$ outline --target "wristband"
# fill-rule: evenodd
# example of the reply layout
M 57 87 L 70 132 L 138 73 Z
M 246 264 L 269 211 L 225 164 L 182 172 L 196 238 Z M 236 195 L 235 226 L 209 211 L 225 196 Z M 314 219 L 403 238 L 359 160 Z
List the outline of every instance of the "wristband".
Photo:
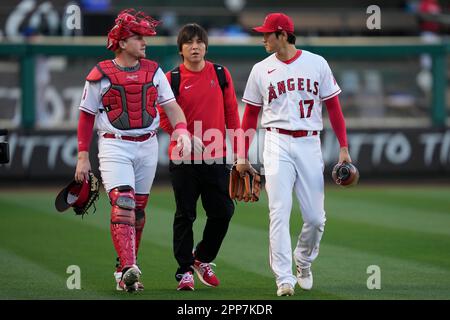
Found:
M 180 122 L 176 124 L 174 130 L 175 128 L 174 133 L 176 133 L 176 137 L 177 137 L 182 134 L 184 134 L 191 138 L 191 134 L 190 133 L 187 129 L 187 124 L 182 122 Z
M 176 124 L 174 129 L 176 130 L 179 129 L 183 129 L 187 130 L 187 124 L 182 122 L 180 122 Z

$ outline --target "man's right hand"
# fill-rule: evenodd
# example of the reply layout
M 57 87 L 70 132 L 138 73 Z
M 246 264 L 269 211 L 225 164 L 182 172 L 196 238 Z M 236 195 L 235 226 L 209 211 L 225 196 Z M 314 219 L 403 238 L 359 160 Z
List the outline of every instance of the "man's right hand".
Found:
M 78 155 L 78 159 L 76 167 L 75 177 L 75 181 L 79 183 L 81 183 L 86 180 L 89 180 L 89 176 L 88 174 L 90 170 L 91 172 L 91 167 L 89 159 L 89 153 L 85 151 L 81 151 Z
M 205 148 L 205 146 L 200 138 L 194 135 L 192 137 L 192 143 L 193 151 L 195 155 L 202 155 Z

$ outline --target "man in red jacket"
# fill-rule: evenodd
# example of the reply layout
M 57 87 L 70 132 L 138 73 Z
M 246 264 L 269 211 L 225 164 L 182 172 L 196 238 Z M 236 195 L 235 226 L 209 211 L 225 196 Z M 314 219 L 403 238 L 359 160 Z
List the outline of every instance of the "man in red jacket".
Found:
M 156 62 L 145 59 L 146 36 L 156 35 L 155 27 L 160 23 L 141 12 L 130 9 L 121 12 L 115 21 L 115 25 L 108 34 L 107 48 L 115 53 L 115 59 L 101 61 L 91 71 L 87 77 L 80 106 L 80 114 L 78 126 L 78 159 L 74 180 L 81 182 L 86 179 L 91 168 L 89 160 L 89 149 L 95 120 L 99 138 L 98 143 L 100 168 L 103 184 L 109 197 L 112 208 L 110 226 L 113 243 L 118 255 L 118 263 L 115 274 L 118 290 L 134 291 L 144 289 L 139 280 L 141 272 L 135 262 L 145 222 L 145 209 L 157 166 L 158 144 L 156 133 L 159 123 L 159 114 L 156 107 L 157 103 L 163 107 L 172 125 L 176 128 L 173 137 L 178 145 L 178 151 L 186 153 L 191 149 L 190 137 L 187 131 L 185 116 L 176 101 L 169 84 L 163 72 Z
M 173 246 L 174 254 L 179 266 L 176 272 L 176 279 L 179 283 L 177 290 L 194 290 L 194 281 L 193 272 L 196 272 L 201 282 L 208 286 L 215 287 L 219 285 L 219 281 L 211 267 L 213 261 L 217 255 L 228 228 L 230 220 L 234 212 L 234 205 L 228 194 L 229 171 L 226 167 L 225 129 L 238 129 L 240 124 L 234 87 L 230 74 L 226 68 L 205 60 L 208 43 L 207 32 L 198 24 L 187 24 L 180 30 L 177 41 L 179 52 L 184 62 L 177 68 L 166 74 L 179 104 L 186 116 L 188 130 L 193 136 L 194 149 L 200 150 L 191 154 L 189 161 L 178 162 L 173 156 L 174 141 L 169 147 L 170 165 L 169 169 L 176 202 L 176 209 L 173 227 Z M 197 244 L 193 253 L 194 242 L 192 226 L 196 218 L 196 204 L 200 196 L 207 218 L 202 240 Z M 161 127 L 171 135 L 173 130 L 162 111 L 161 116 Z

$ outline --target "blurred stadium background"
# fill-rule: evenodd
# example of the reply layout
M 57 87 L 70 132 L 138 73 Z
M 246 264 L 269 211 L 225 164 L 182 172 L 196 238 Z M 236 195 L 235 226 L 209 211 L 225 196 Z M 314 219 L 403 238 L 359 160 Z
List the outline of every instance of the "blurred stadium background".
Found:
M 179 63 L 175 37 L 180 26 L 188 22 L 200 22 L 209 32 L 210 44 L 207 58 L 228 67 L 234 79 L 238 100 L 242 95 L 251 66 L 266 56 L 259 37 L 251 32 L 251 27 L 259 25 L 267 13 L 282 11 L 292 16 L 295 22 L 298 47 L 321 54 L 327 59 L 342 90 L 340 97 L 348 128 L 350 152 L 361 173 L 360 186 L 352 190 L 343 190 L 327 184 L 326 198 L 329 217 L 318 267 L 324 275 L 317 275 L 318 291 L 308 294 L 305 298 L 386 298 L 450 298 L 450 201 L 450 85 L 450 1 L 438 0 L 441 10 L 438 14 L 429 13 L 423 5 L 427 0 L 381 0 L 376 3 L 381 10 L 381 29 L 370 30 L 365 22 L 372 15 L 366 11 L 372 1 L 343 0 L 338 3 L 326 0 L 291 1 L 287 0 L 198 0 L 194 2 L 143 0 L 135 4 L 124 0 L 16 0 L 3 0 L 0 4 L 0 129 L 9 129 L 9 135 L 0 139 L 9 142 L 10 163 L 0 166 L 0 262 L 9 266 L 6 276 L 16 281 L 0 286 L 0 298 L 116 298 L 111 289 L 113 254 L 107 229 L 109 211 L 105 193 L 101 198 L 98 212 L 80 223 L 77 218 L 57 215 L 52 203 L 57 190 L 73 177 L 77 154 L 76 125 L 84 78 L 97 61 L 112 57 L 105 47 L 107 33 L 120 9 L 134 6 L 163 21 L 158 37 L 148 39 L 147 56 L 159 62 L 166 72 Z M 239 206 L 229 237 L 224 243 L 223 256 L 219 258 L 232 280 L 223 295 L 206 293 L 188 299 L 226 298 L 271 299 L 275 290 L 267 262 L 267 206 L 264 199 L 257 207 Z M 174 205 L 168 182 L 167 136 L 160 133 L 159 165 L 149 212 L 160 215 L 145 229 L 147 248 L 141 260 L 158 278 L 157 291 L 140 297 L 162 299 L 174 298 L 172 273 L 175 263 L 171 255 L 171 217 Z M 366 266 L 379 263 L 389 268 L 387 289 L 374 294 L 365 287 Z M 65 285 L 65 267 L 70 264 L 81 264 L 88 274 L 84 294 L 69 293 Z M 337 159 L 338 144 L 326 118 L 323 136 L 326 181 L 331 182 L 331 168 Z M 65 11 L 72 3 L 81 7 L 80 29 L 70 30 L 65 22 L 72 16 Z M 243 254 L 236 247 L 246 242 L 245 249 L 256 254 L 251 261 L 234 262 Z M 232 286 L 241 285 L 240 278 L 251 279 L 258 292 L 252 292 L 252 283 L 242 285 L 242 292 Z M 43 282 L 35 278 L 29 268 L 50 276 Z M 96 145 L 92 143 L 91 164 L 96 167 Z M 254 145 L 251 154 L 257 158 L 262 150 Z M 165 270 L 160 270 L 152 257 L 157 257 Z M 241 118 L 244 105 L 239 101 Z M 361 268 L 356 272 L 352 261 Z

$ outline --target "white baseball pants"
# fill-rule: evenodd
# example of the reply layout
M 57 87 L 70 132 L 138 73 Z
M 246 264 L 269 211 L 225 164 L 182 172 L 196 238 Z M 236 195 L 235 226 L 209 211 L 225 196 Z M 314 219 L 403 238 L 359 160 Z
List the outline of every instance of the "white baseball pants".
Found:
M 145 141 L 137 142 L 117 139 L 105 138 L 100 135 L 98 140 L 100 170 L 104 186 L 107 192 L 119 186 L 127 185 L 132 187 L 137 194 L 149 194 L 156 172 L 158 156 L 158 141 L 156 135 Z
M 321 150 L 321 144 L 319 135 L 294 138 L 290 135 L 280 134 L 276 132 L 266 131 L 263 157 L 266 179 L 266 189 L 268 196 L 270 219 L 269 234 L 270 238 L 269 255 L 271 268 L 276 278 L 276 284 L 289 283 L 295 286 L 297 280 L 292 271 L 292 252 L 290 232 L 290 218 L 292 206 L 292 190 L 294 190 L 299 202 L 304 224 L 298 239 L 294 254 L 296 264 L 301 267 L 309 267 L 318 255 L 320 242 L 324 229 L 325 222 L 324 199 L 324 180 L 323 175 L 324 165 Z

